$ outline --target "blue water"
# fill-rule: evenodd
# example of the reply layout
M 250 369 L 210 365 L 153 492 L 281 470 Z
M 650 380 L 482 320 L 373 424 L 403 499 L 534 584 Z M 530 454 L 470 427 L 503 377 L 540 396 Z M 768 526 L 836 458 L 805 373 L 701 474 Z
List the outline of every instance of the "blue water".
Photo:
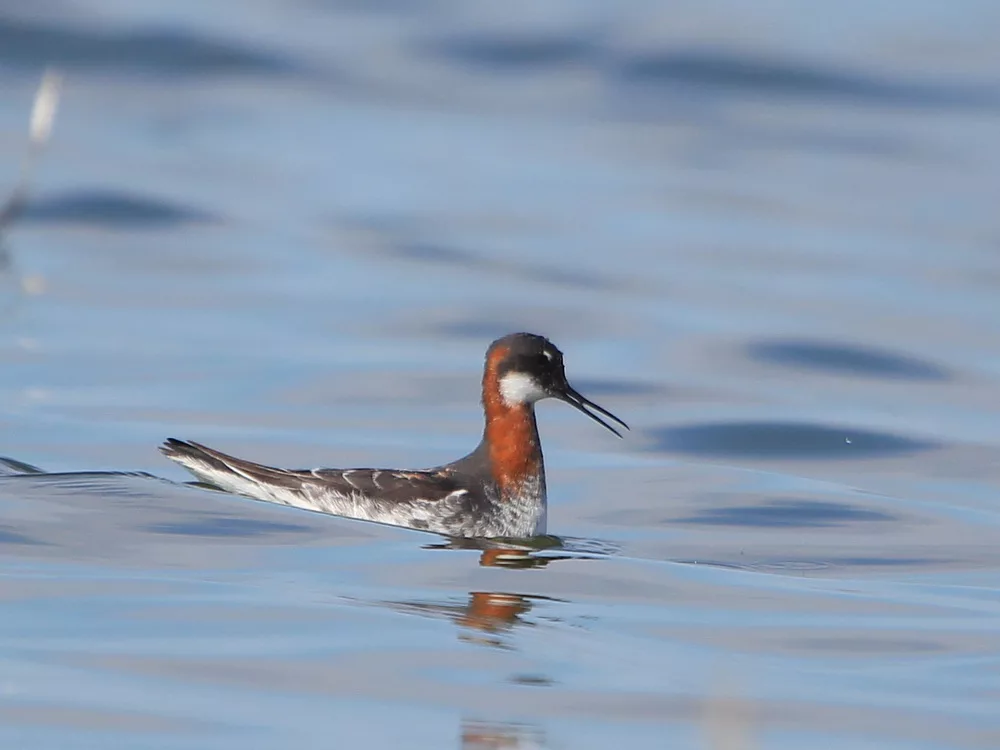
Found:
M 55 63 L 66 75 L 59 117 L 24 219 L 6 234 L 0 271 L 0 453 L 52 473 L 0 476 L 0 745 L 36 748 L 432 747 L 507 748 L 992 748 L 1000 745 L 1000 460 L 1000 271 L 995 203 L 1000 185 L 1000 51 L 994 41 L 1000 10 L 991 3 L 647 3 L 241 2 L 86 2 L 0 5 L 0 153 L 15 184 L 32 97 L 43 67 Z M 166 437 L 190 438 L 273 465 L 432 465 L 460 456 L 478 440 L 481 355 L 494 336 L 520 329 L 546 334 L 564 351 L 571 382 L 634 427 L 622 442 L 558 403 L 539 406 L 550 488 L 549 529 L 563 544 L 523 553 L 451 548 L 435 536 L 274 507 L 195 488 L 155 448 Z

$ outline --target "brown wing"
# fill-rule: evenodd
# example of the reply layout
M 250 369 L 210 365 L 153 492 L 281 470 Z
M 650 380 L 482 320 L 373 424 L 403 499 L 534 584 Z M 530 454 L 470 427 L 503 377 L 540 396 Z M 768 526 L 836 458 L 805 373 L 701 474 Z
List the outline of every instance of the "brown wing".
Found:
M 376 497 L 387 502 L 406 502 L 415 500 L 438 501 L 458 491 L 466 489 L 445 470 L 421 471 L 405 471 L 363 468 L 346 470 L 324 469 L 290 472 L 296 476 L 302 476 L 304 481 L 309 481 L 309 477 L 336 491 L 346 494 L 357 493 L 370 497 Z
M 348 469 L 309 469 L 293 470 L 274 468 L 237 458 L 197 443 L 169 439 L 161 449 L 164 454 L 189 465 L 193 462 L 201 464 L 199 473 L 208 478 L 215 472 L 235 474 L 256 483 L 297 491 L 318 487 L 345 496 L 359 494 L 389 503 L 400 503 L 416 501 L 439 501 L 456 492 L 466 489 L 446 468 L 427 471 L 404 471 L 366 468 Z

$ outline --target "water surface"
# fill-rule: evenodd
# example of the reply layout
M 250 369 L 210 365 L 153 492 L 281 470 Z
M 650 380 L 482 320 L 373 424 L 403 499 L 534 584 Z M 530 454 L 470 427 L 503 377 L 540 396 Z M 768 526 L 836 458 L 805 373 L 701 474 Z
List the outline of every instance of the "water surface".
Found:
M 0 10 L 0 145 L 14 183 L 30 101 L 42 67 L 57 62 L 68 76 L 59 119 L 24 220 L 5 236 L 0 279 L 0 454 L 45 470 L 12 465 L 0 477 L 0 741 L 12 747 L 272 748 L 277 747 L 531 747 L 992 748 L 998 746 L 1000 381 L 996 207 L 1000 94 L 997 11 L 989 2 L 845 4 L 819 15 L 798 3 L 546 3 L 490 8 L 451 3 L 323 2 L 128 3 L 88 0 Z M 574 386 L 633 425 L 621 443 L 560 404 L 539 406 L 550 483 L 550 529 L 563 543 L 528 552 L 452 545 L 434 536 L 269 506 L 194 487 L 154 450 L 165 437 L 192 438 L 242 456 L 283 465 L 433 465 L 463 454 L 478 440 L 480 359 L 491 338 L 521 328 L 547 334 L 563 349 Z

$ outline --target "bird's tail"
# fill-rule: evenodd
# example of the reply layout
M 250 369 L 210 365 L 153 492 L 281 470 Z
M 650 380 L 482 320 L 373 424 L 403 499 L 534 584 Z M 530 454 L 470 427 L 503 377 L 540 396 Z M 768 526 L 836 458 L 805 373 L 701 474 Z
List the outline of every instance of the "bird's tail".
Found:
M 256 499 L 289 504 L 282 490 L 294 490 L 301 487 L 301 482 L 289 472 L 265 466 L 231 456 L 195 442 L 178 440 L 170 438 L 160 447 L 160 451 L 167 457 L 183 466 L 201 481 L 213 487 Z

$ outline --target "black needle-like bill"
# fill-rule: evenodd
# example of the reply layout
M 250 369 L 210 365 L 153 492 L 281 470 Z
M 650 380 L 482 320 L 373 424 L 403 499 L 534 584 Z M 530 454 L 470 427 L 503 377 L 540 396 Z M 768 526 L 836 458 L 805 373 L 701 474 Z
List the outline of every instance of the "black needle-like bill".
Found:
M 562 392 L 557 397 L 571 405 L 621 438 L 622 434 L 616 429 L 598 416 L 594 411 L 600 413 L 622 426 L 625 430 L 629 429 L 628 425 L 622 420 L 607 410 L 586 398 L 566 383 Z

